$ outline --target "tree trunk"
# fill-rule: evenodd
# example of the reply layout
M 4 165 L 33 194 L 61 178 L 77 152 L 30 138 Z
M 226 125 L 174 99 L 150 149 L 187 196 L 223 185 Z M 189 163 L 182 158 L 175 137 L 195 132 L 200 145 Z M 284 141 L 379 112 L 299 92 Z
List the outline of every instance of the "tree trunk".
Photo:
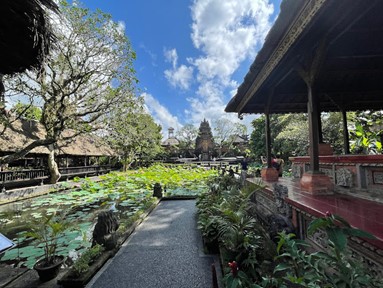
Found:
M 60 179 L 61 175 L 59 172 L 58 166 L 55 160 L 53 147 L 49 147 L 49 150 L 50 152 L 48 156 L 48 166 L 51 177 L 50 178 L 50 183 L 53 184 L 58 183 L 56 182 Z

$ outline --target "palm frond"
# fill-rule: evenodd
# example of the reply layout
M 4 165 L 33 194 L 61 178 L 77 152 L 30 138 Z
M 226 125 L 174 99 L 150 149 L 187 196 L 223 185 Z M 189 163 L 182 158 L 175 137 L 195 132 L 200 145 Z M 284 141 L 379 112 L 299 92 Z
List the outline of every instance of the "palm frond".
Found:
M 47 13 L 44 7 L 56 12 L 58 12 L 58 7 L 53 0 L 0 0 L 0 53 L 2 60 L 0 67 L 0 74 L 11 74 L 24 71 L 33 68 L 39 69 L 48 53 L 54 40 L 54 35 L 49 24 Z

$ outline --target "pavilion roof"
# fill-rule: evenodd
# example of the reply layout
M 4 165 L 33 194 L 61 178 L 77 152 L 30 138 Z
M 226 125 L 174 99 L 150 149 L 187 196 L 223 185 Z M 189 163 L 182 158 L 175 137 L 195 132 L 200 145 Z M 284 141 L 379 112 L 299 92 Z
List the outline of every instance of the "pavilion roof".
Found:
M 0 152 L 12 153 L 22 149 L 33 141 L 39 139 L 43 139 L 45 135 L 45 132 L 42 126 L 39 122 L 20 119 L 12 122 L 11 126 L 6 129 L 3 134 L 0 135 Z M 60 148 L 56 151 L 58 155 L 89 156 L 113 156 L 117 154 L 95 134 L 82 134 L 69 141 L 59 141 L 57 146 Z M 48 148 L 41 146 L 33 149 L 30 153 L 41 154 L 49 154 Z M 64 137 L 70 136 L 75 131 L 68 130 L 64 131 Z M 2 127 L 0 124 L 0 128 L 2 131 Z
M 309 64 L 316 72 L 315 77 L 309 74 L 315 81 L 315 91 L 319 98 L 321 111 L 341 111 L 374 110 L 383 109 L 383 46 L 380 42 L 383 38 L 383 1 L 375 0 L 368 1 L 362 0 L 284 0 L 281 5 L 281 12 L 265 40 L 264 44 L 255 59 L 236 94 L 227 105 L 225 112 L 250 113 L 274 113 L 307 112 L 307 86 L 301 75 L 301 71 L 310 70 Z

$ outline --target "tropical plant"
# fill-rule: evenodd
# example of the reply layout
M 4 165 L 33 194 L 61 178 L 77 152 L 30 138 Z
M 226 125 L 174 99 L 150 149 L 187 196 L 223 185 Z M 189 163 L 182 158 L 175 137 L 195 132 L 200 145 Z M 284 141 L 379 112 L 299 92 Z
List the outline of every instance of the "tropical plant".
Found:
M 383 111 L 366 111 L 362 112 L 350 113 L 351 123 L 354 123 L 353 127 L 350 130 L 351 150 L 355 153 L 377 154 L 382 152 L 383 130 Z
M 328 251 L 320 254 L 322 260 L 325 264 L 322 274 L 328 282 L 335 287 L 343 287 L 347 288 L 360 287 L 382 287 L 383 283 L 373 278 L 362 264 L 351 257 L 350 251 L 347 245 L 349 237 L 354 237 L 367 238 L 371 239 L 376 238 L 371 234 L 362 230 L 354 228 L 343 218 L 337 215 L 327 212 L 326 217 L 317 219 L 311 222 L 308 228 L 308 235 L 313 234 L 316 230 L 321 229 L 325 230 L 328 238 Z M 330 271 L 327 267 L 334 267 Z
M 26 237 L 31 237 L 36 240 L 36 245 L 42 245 L 44 250 L 43 262 L 42 266 L 46 267 L 51 265 L 55 263 L 57 254 L 56 255 L 56 251 L 59 245 L 59 241 L 60 237 L 64 234 L 66 230 L 74 226 L 71 222 L 65 219 L 65 215 L 58 215 L 55 213 L 50 214 L 46 214 L 40 219 L 33 221 L 29 229 L 26 233 Z
M 307 249 L 311 247 L 306 241 L 295 239 L 295 234 L 287 234 L 283 232 L 279 234 L 279 240 L 277 248 L 278 255 L 275 259 L 277 264 L 274 269 L 271 275 L 263 277 L 262 286 L 256 287 L 288 287 L 292 285 L 299 285 L 295 287 L 335 287 L 353 288 L 362 287 L 382 287 L 383 284 L 380 279 L 373 278 L 363 265 L 351 257 L 349 249 L 347 247 L 347 237 L 374 238 L 371 234 L 361 230 L 351 227 L 349 223 L 340 216 L 327 213 L 327 216 L 323 218 L 318 218 L 311 222 L 308 228 L 308 234 L 310 235 L 321 229 L 326 232 L 328 240 L 328 245 L 326 250 L 321 252 L 309 253 Z
M 259 267 L 266 258 L 271 260 L 274 255 L 274 246 L 266 232 L 253 215 L 254 206 L 250 201 L 250 197 L 256 190 L 261 188 L 261 186 L 255 185 L 251 185 L 240 187 L 240 182 L 233 177 L 227 176 L 222 176 L 211 179 L 208 184 L 209 190 L 199 196 L 197 200 L 198 214 L 198 225 L 206 242 L 218 241 L 220 246 L 220 251 L 224 261 L 231 261 L 231 269 L 225 268 L 226 275 L 224 281 L 228 287 L 248 287 L 247 284 L 251 283 L 256 279 L 260 278 Z M 234 272 L 233 268 L 235 266 L 238 271 Z
M 227 267 L 223 268 L 224 274 L 223 280 L 227 287 L 235 288 L 239 287 L 270 288 L 305 287 L 315 288 L 326 287 L 336 288 L 383 287 L 381 280 L 373 277 L 361 263 L 352 258 L 347 247 L 347 237 L 373 238 L 372 234 L 354 228 L 342 217 L 328 213 L 326 217 L 317 219 L 311 222 L 308 229 L 308 235 L 314 234 L 319 228 L 327 233 L 328 244 L 325 251 L 310 253 L 313 249 L 306 241 L 297 239 L 294 234 L 281 233 L 276 247 L 271 240 L 268 234 L 254 217 L 253 205 L 249 203 L 252 194 L 258 187 L 243 187 L 239 190 L 235 180 L 231 180 L 225 176 L 213 178 L 209 182 L 209 190 L 199 196 L 197 200 L 198 214 L 198 224 L 203 236 L 211 240 L 217 240 L 220 245 L 220 253 L 224 263 L 229 263 Z

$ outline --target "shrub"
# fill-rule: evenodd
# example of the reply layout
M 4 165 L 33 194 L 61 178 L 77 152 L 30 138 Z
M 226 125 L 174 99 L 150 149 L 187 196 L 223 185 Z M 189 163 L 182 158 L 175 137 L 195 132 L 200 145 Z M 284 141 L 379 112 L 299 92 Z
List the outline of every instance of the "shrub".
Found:
M 74 270 L 76 275 L 78 276 L 85 272 L 89 271 L 89 265 L 90 265 L 101 255 L 104 250 L 104 249 L 101 245 L 97 244 L 96 245 L 92 247 L 87 249 L 80 257 L 81 258 L 77 259 L 73 266 L 73 270 Z

